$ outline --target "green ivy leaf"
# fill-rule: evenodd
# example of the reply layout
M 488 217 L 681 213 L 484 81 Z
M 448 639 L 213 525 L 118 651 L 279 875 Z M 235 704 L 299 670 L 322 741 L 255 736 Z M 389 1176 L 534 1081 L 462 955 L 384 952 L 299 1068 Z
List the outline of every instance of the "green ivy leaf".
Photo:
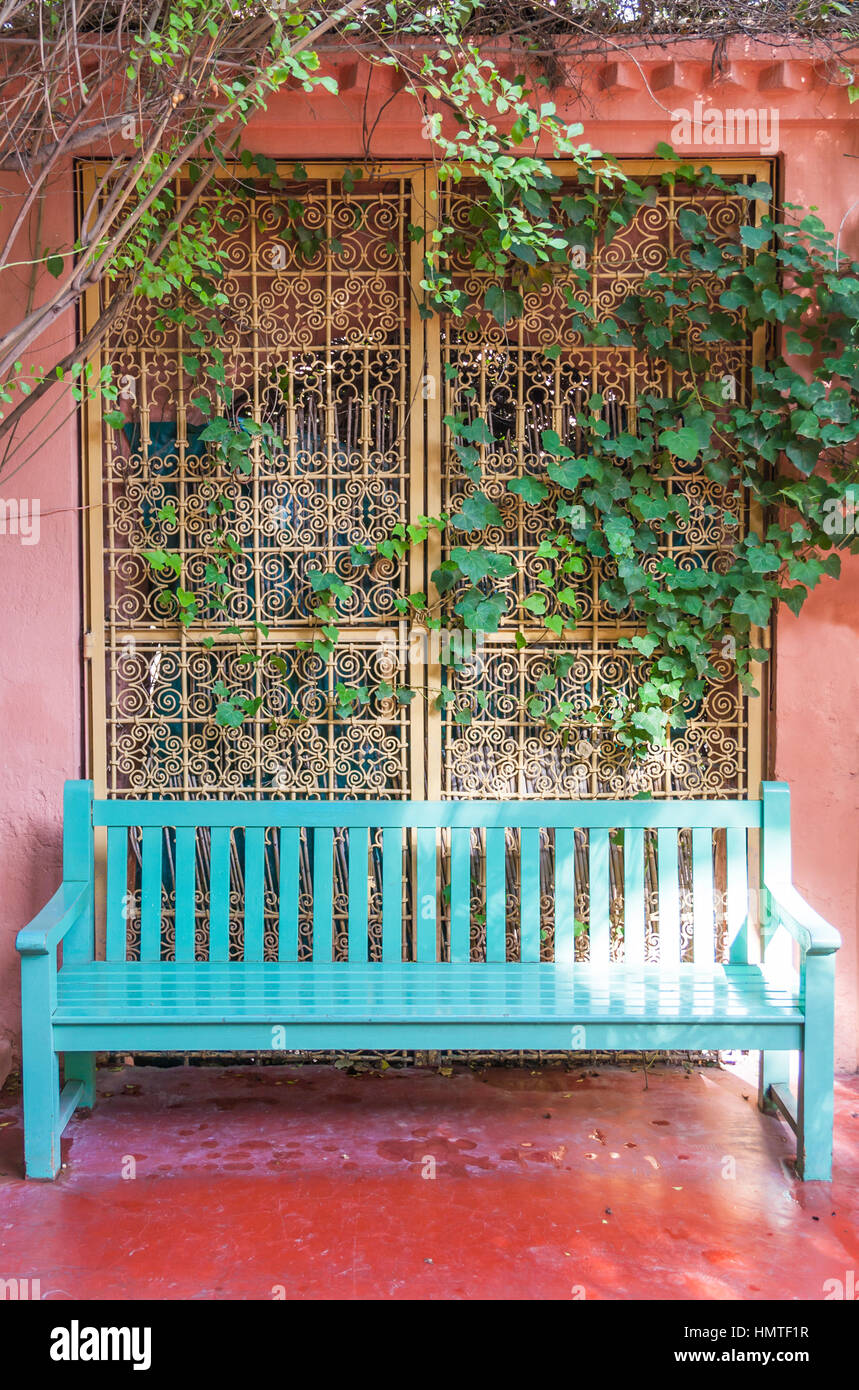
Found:
M 233 702 L 224 700 L 218 703 L 216 709 L 216 723 L 222 727 L 240 727 L 244 721 L 244 714 Z
M 515 565 L 510 556 L 492 552 L 481 547 L 470 548 L 462 547 L 453 547 L 450 553 L 451 559 L 461 572 L 473 585 L 485 578 L 503 578 L 515 573 Z
M 551 461 L 547 466 L 547 474 L 553 482 L 570 491 L 575 491 L 582 480 L 591 470 L 589 462 L 584 460 L 575 460 L 571 459 L 558 463 Z
M 764 227 L 744 226 L 740 228 L 740 238 L 743 245 L 756 250 L 764 246 L 771 238 L 772 232 Z
M 512 320 L 520 318 L 524 311 L 524 305 L 522 297 L 518 292 L 511 289 L 499 286 L 490 286 L 484 297 L 484 308 L 502 327 Z
M 646 709 L 635 711 L 632 717 L 632 723 L 635 728 L 646 736 L 652 744 L 661 745 L 664 741 L 668 717 L 667 713 L 657 706 Z
M 522 497 L 525 502 L 530 505 L 538 505 L 549 496 L 549 488 L 539 480 L 529 476 L 525 476 L 507 483 L 507 490 Z
M 464 624 L 469 630 L 479 632 L 494 632 L 498 630 L 501 618 L 506 610 L 507 604 L 504 595 L 485 596 L 479 589 L 471 588 L 455 606 L 454 611 L 463 618 Z
M 748 617 L 753 624 L 762 627 L 766 627 L 769 621 L 771 609 L 771 600 L 763 594 L 742 593 L 735 599 L 733 607 L 735 612 Z
M 667 448 L 672 455 L 685 461 L 692 462 L 697 456 L 702 446 L 697 433 L 691 428 L 685 426 L 675 430 L 665 429 L 658 435 L 658 442 L 662 447 Z
M 546 596 L 542 594 L 530 594 L 522 600 L 522 607 L 528 611 L 540 616 L 546 613 L 548 604 Z
M 503 519 L 497 507 L 481 492 L 475 492 L 463 499 L 459 511 L 452 514 L 451 525 L 456 529 L 470 532 L 482 530 L 490 526 L 503 526 Z
M 630 645 L 645 657 L 650 658 L 660 645 L 660 639 L 653 635 L 637 635 L 630 639 Z

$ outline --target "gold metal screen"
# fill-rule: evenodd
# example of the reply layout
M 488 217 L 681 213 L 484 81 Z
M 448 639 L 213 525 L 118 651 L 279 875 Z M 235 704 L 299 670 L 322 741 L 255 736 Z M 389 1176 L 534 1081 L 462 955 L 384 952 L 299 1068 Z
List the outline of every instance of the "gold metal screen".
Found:
M 415 749 L 422 746 L 422 709 L 378 701 L 353 720 L 336 719 L 335 684 L 373 686 L 383 679 L 409 682 L 399 654 L 409 646 L 393 601 L 409 592 L 407 565 L 379 559 L 370 570 L 351 564 L 352 546 L 374 546 L 421 505 L 420 413 L 414 410 L 415 343 L 414 254 L 407 230 L 417 215 L 415 174 L 384 176 L 344 194 L 339 177 L 326 172 L 276 196 L 238 198 L 225 208 L 226 332 L 198 347 L 182 328 L 157 330 L 157 309 L 140 300 L 118 322 L 105 348 L 133 417 L 125 429 L 91 441 L 92 522 L 93 763 L 97 781 L 110 793 L 173 795 L 409 795 Z M 230 415 L 270 421 L 286 444 L 272 464 L 257 458 L 247 477 L 214 476 L 199 435 L 205 421 L 188 370 L 189 360 L 206 371 L 215 344 L 223 351 L 233 396 Z M 142 552 L 160 547 L 181 553 L 188 587 L 206 593 L 206 566 L 212 561 L 210 504 L 216 483 L 233 498 L 233 526 L 244 552 L 230 573 L 234 588 L 225 613 L 183 632 L 167 599 L 168 583 L 153 573 Z M 295 644 L 312 639 L 308 569 L 334 570 L 355 589 L 343 613 L 345 633 L 331 664 Z M 242 696 L 266 695 L 266 714 L 238 729 L 217 728 L 212 687 L 218 681 Z M 282 680 L 263 692 L 260 672 L 242 658 L 249 634 L 252 651 L 279 650 L 287 667 Z M 301 197 L 303 239 L 284 240 L 291 199 Z M 157 519 L 166 502 L 175 507 L 176 525 Z
M 611 434 L 635 428 L 636 400 L 648 391 L 668 397 L 686 382 L 670 367 L 658 366 L 633 348 L 587 348 L 570 324 L 573 314 L 563 293 L 566 284 L 579 296 L 575 278 L 558 274 L 525 296 L 525 315 L 502 328 L 480 306 L 488 282 L 463 259 L 455 267 L 456 280 L 469 306 L 462 318 L 445 322 L 437 348 L 445 416 L 485 417 L 497 444 L 484 450 L 482 491 L 496 504 L 505 521 L 490 541 L 517 560 L 515 578 L 501 583 L 509 598 L 500 633 L 487 636 L 482 658 L 448 680 L 473 711 L 470 725 L 456 723 L 454 702 L 447 706 L 430 775 L 439 796 L 620 798 L 642 791 L 658 796 L 740 796 L 754 793 L 761 768 L 761 701 L 749 702 L 731 673 L 731 661 L 717 662 L 725 674 L 697 704 L 687 706 L 688 726 L 648 762 L 631 766 L 607 729 L 587 723 L 585 714 L 614 692 L 628 693 L 645 675 L 617 640 L 637 632 L 633 614 L 619 615 L 599 600 L 602 565 L 594 559 L 576 584 L 579 622 L 568 643 L 576 659 L 556 692 L 580 713 L 567 742 L 528 717 L 524 702 L 558 651 L 521 603 L 538 589 L 540 536 L 552 528 L 549 513 L 506 489 L 512 479 L 545 472 L 541 433 L 548 428 L 574 446 L 592 393 L 603 395 L 602 415 Z M 649 163 L 627 166 L 643 184 L 656 184 L 656 200 L 607 245 L 579 248 L 591 272 L 591 305 L 598 315 L 611 313 L 648 273 L 661 271 L 683 242 L 677 217 L 684 206 L 705 215 L 719 240 L 737 242 L 739 226 L 750 218 L 748 199 L 676 185 L 665 189 Z M 726 565 L 731 542 L 757 523 L 745 501 L 706 478 L 699 466 L 677 463 L 671 489 L 686 495 L 691 519 L 682 530 L 665 534 L 659 554 L 671 556 L 682 569 Z M 714 373 L 738 400 L 748 399 L 752 366 L 761 345 L 750 338 L 741 344 L 721 345 L 710 353 Z M 446 430 L 442 436 L 441 467 L 430 471 L 430 499 L 448 511 L 467 487 Z M 470 208 L 478 193 L 461 183 L 447 199 L 446 218 L 467 240 Z M 770 175 L 767 168 L 745 169 L 725 161 L 724 173 L 746 181 Z M 724 286 L 700 276 L 714 303 Z M 513 638 L 518 627 L 530 644 L 518 651 Z M 556 341 L 564 346 L 554 361 L 544 351 Z M 739 515 L 740 528 L 725 525 L 726 511 Z M 559 189 L 557 200 L 576 192 L 573 184 Z
M 294 187 L 284 166 L 284 189 L 236 199 L 226 210 L 224 238 L 229 316 L 223 337 L 193 345 L 183 327 L 156 330 L 157 310 L 140 298 L 116 323 L 103 355 L 114 363 L 130 421 L 120 433 L 103 427 L 98 405 L 87 406 L 86 454 L 91 766 L 98 794 L 464 797 L 723 796 L 754 794 L 762 770 L 762 700 L 746 700 L 728 672 L 689 712 L 688 728 L 645 764 L 629 769 L 607 730 L 579 721 L 566 742 L 523 713 L 523 697 L 559 646 L 546 644 L 521 605 L 541 568 L 534 551 L 546 518 L 505 489 L 508 479 L 538 470 L 542 429 L 573 439 L 584 400 L 599 389 L 610 429 L 634 427 L 635 399 L 647 388 L 669 393 L 676 383 L 631 349 L 586 349 L 575 339 L 560 279 L 529 290 L 524 318 L 502 329 L 477 308 L 460 321 L 421 315 L 422 246 L 409 232 L 444 212 L 467 231 L 468 185 L 436 202 L 430 168 L 388 166 L 346 192 L 340 167 L 317 165 Z M 354 566 L 351 546 L 375 546 L 395 524 L 450 508 L 465 486 L 442 418 L 459 410 L 484 416 L 498 442 L 483 458 L 484 488 L 510 525 L 489 540 L 522 562 L 522 576 L 508 586 L 509 615 L 462 671 L 444 670 L 437 644 L 400 618 L 393 600 L 429 586 L 429 574 L 445 555 L 439 542 L 405 559 Z M 727 240 L 749 213 L 747 199 L 660 187 L 656 203 L 591 257 L 594 307 L 608 310 L 679 245 L 678 209 L 694 205 Z M 247 477 L 214 478 L 199 437 L 203 421 L 187 359 L 207 365 L 215 341 L 225 354 L 234 418 L 270 419 L 287 444 L 271 464 L 258 459 Z M 211 547 L 210 503 L 216 482 L 229 488 L 242 546 L 228 613 L 182 629 L 142 551 L 162 547 L 180 551 L 191 586 L 204 592 Z M 600 567 L 594 563 L 580 585 L 581 617 L 568 643 L 575 656 L 563 693 L 584 714 L 606 690 L 627 691 L 639 676 L 618 639 L 637 630 L 599 601 Z M 693 467 L 679 464 L 673 485 L 689 497 L 691 523 L 664 544 L 682 567 L 726 563 L 725 494 Z M 309 567 L 335 571 L 355 588 L 332 665 L 295 646 L 311 637 Z M 384 679 L 428 690 L 406 706 L 375 699 L 349 721 L 336 716 L 335 683 L 375 686 Z M 217 727 L 212 686 L 218 679 L 237 694 L 267 694 L 278 727 L 265 715 L 237 730 Z M 258 669 L 240 659 L 246 640 L 224 631 L 239 625 L 256 651 L 278 650 L 287 665 L 284 681 L 264 693 Z M 726 347 L 715 363 L 743 399 L 760 344 Z M 467 727 L 431 703 L 443 679 L 473 708 Z M 770 175 L 766 165 L 714 160 L 723 173 L 749 182 Z M 476 307 L 482 280 L 464 260 L 454 267 L 460 286 Z M 293 198 L 302 202 L 302 236 L 283 240 Z M 92 196 L 98 166 L 81 167 L 81 203 Z M 103 307 L 94 291 L 86 302 L 86 328 Z M 658 164 L 628 166 L 639 178 L 655 177 Z M 175 526 L 156 516 L 167 501 L 175 505 Z M 518 652 L 513 637 L 520 626 L 531 645 Z M 552 362 L 543 349 L 558 340 L 563 352 Z M 740 503 L 743 527 L 756 523 Z

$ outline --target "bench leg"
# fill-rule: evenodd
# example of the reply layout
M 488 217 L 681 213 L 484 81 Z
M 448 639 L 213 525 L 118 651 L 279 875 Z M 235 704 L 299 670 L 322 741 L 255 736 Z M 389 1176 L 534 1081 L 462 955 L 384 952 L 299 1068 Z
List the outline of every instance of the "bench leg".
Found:
M 804 1045 L 800 1063 L 797 1127 L 797 1171 L 804 1180 L 831 1181 L 834 1104 L 834 954 L 807 956 L 805 964 L 805 1008 Z
M 788 1051 L 762 1051 L 760 1055 L 759 1084 L 758 1104 L 762 1111 L 769 1114 L 780 1114 L 769 1093 L 773 1085 L 790 1086 L 790 1060 L 792 1054 Z
M 66 1052 L 64 1056 L 64 1076 L 66 1083 L 70 1081 L 77 1081 L 82 1085 L 83 1091 L 77 1107 L 92 1108 L 95 1104 L 95 1082 L 96 1078 L 95 1053 L 74 1053 Z
M 25 958 L 22 963 L 23 1088 L 26 1177 L 53 1180 L 61 1167 L 60 1144 L 61 1129 L 58 1057 L 53 1046 L 53 1032 L 50 1020 L 52 981 L 51 970 L 53 963 L 47 955 Z

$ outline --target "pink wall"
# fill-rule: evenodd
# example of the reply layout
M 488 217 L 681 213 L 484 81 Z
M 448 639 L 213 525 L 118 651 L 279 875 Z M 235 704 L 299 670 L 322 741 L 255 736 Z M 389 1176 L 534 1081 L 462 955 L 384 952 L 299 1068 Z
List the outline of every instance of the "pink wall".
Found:
M 859 748 L 857 744 L 857 712 L 859 708 L 859 562 L 854 560 L 840 582 L 826 580 L 810 599 L 798 620 L 788 613 L 781 614 L 778 627 L 775 774 L 792 785 L 794 876 L 797 887 L 842 934 L 843 946 L 837 958 L 837 1048 L 839 1063 L 848 1069 L 856 1065 L 857 1003 L 859 992 L 859 846 L 857 807 L 859 784 Z
M 64 778 L 81 774 L 81 643 L 79 449 L 77 420 L 67 393 L 55 392 L 51 411 L 0 477 L 0 498 L 38 501 L 40 512 L 37 544 L 24 544 L 21 535 L 0 534 L 0 727 L 3 733 L 0 772 L 0 1077 L 11 1042 L 17 1043 L 19 1028 L 19 966 L 14 944 L 15 932 L 35 914 L 55 890 L 61 876 L 61 798 Z M 50 225 L 44 231 L 50 245 L 69 245 L 74 237 L 71 179 L 66 176 L 49 194 Z M 23 269 L 4 274 L 0 321 L 4 332 L 24 315 L 28 290 L 27 272 Z M 50 361 L 74 345 L 74 316 L 68 313 L 48 333 Z M 16 181 L 4 175 L 10 194 L 3 197 L 0 233 L 5 238 L 18 207 Z M 16 259 L 30 256 L 30 237 L 20 239 Z M 38 343 L 22 363 L 42 363 Z M 21 434 L 33 429 L 32 421 L 22 426 Z M 37 304 L 49 286 L 40 285 Z M 13 477 L 10 470 L 24 464 Z
M 74 512 L 44 519 L 40 544 L 25 550 L 15 538 L 0 538 L 0 575 L 5 599 L 2 620 L 6 657 L 2 689 L 7 755 L 0 771 L 0 863 L 5 892 L 0 908 L 0 1015 L 7 1038 L 16 1036 L 18 975 L 13 946 L 14 932 L 49 893 L 58 878 L 62 778 L 78 773 L 80 756 L 78 531 Z M 843 1070 L 857 1067 L 857 924 L 859 849 L 856 783 L 857 751 L 855 726 L 859 689 L 859 560 L 852 560 L 841 583 L 825 581 L 798 620 L 784 614 L 778 621 L 773 774 L 793 783 L 796 885 L 842 932 L 845 945 L 838 958 L 837 1061 Z M 673 112 L 702 100 L 705 110 L 762 109 L 779 117 L 777 148 L 786 199 L 816 206 L 833 231 L 859 193 L 859 158 L 859 142 L 845 91 L 826 84 L 822 66 L 800 61 L 788 51 L 737 42 L 729 48 L 719 82 L 711 77 L 711 50 L 672 50 L 672 60 L 648 55 L 639 66 L 629 60 L 594 64 L 581 100 L 563 91 L 552 94 L 562 116 L 584 122 L 584 137 L 598 149 L 624 156 L 650 156 L 659 141 L 672 142 Z M 395 74 L 377 69 L 365 103 L 367 69 L 353 61 L 339 65 L 340 95 L 307 97 L 301 90 L 282 95 L 254 124 L 246 142 L 251 148 L 285 158 L 426 159 L 432 155 L 408 92 L 396 93 Z M 67 424 L 26 471 L 28 494 L 41 497 L 43 511 L 77 505 L 77 433 Z M 71 187 L 51 201 L 53 243 L 68 239 Z M 677 152 L 711 157 L 758 154 L 761 146 L 689 144 Z M 859 260 L 859 207 L 846 219 L 842 245 Z M 363 135 L 389 97 L 368 153 Z M 4 303 L 4 316 L 13 319 L 21 300 Z

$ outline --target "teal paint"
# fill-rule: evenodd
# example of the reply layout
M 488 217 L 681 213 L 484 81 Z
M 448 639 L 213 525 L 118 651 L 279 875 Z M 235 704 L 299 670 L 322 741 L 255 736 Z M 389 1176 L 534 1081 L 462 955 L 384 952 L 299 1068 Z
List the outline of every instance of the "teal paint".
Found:
M 92 801 L 92 783 L 67 784 L 63 885 L 16 941 L 22 962 L 26 1168 L 29 1177 L 53 1179 L 59 1169 L 61 1131 L 76 1107 L 95 1102 L 95 1051 L 260 1050 L 291 1048 L 522 1049 L 756 1049 L 762 1053 L 762 1103 L 796 1120 L 798 1169 L 805 1179 L 827 1180 L 831 1173 L 834 964 L 839 934 L 799 897 L 790 880 L 790 806 L 787 786 L 766 783 L 761 802 L 210 802 Z M 766 938 L 786 929 L 798 944 L 801 966 L 795 987 L 747 959 L 747 830 L 762 829 Z M 141 960 L 125 961 L 128 828 L 142 829 Z M 574 961 L 575 829 L 589 831 L 590 960 Z M 657 831 L 660 963 L 644 964 L 644 831 Z M 727 830 L 729 963 L 714 961 L 713 835 L 715 829 Z M 269 826 L 279 830 L 279 961 L 264 961 L 265 839 Z M 348 961 L 333 962 L 334 831 L 348 830 Z M 93 825 L 108 825 L 106 961 L 93 959 Z M 540 961 L 540 833 L 555 838 L 555 960 Z M 196 831 L 210 830 L 210 959 L 195 960 Z M 482 829 L 486 837 L 486 960 L 472 960 L 471 834 Z M 613 961 L 610 928 L 609 831 L 624 830 L 624 959 Z M 693 963 L 681 963 L 678 830 L 693 829 Z M 300 834 L 306 828 L 313 867 L 313 959 L 297 961 Z M 368 962 L 370 830 L 382 829 L 382 961 Z M 243 960 L 229 960 L 229 866 L 232 838 L 244 847 Z M 164 846 L 175 836 L 176 960 L 163 960 L 161 909 Z M 519 871 L 520 959 L 507 960 L 507 875 Z M 403 892 L 414 865 L 414 960 L 403 960 Z M 450 889 L 448 942 L 438 918 L 440 855 Z M 800 1052 L 800 1094 L 792 1098 L 787 1085 L 790 1053 Z M 506 831 L 520 834 L 519 859 L 507 855 Z M 64 1054 L 64 1087 L 59 1089 L 59 1059 Z

